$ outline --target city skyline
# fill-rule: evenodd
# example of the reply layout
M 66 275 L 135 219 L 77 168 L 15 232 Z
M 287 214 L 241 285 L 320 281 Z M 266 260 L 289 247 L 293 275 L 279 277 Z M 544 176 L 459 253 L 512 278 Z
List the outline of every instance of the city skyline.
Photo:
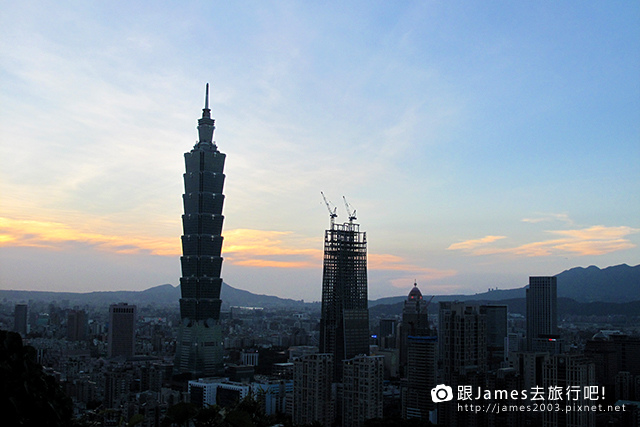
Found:
M 529 276 L 550 276 L 575 266 L 639 264 L 640 179 L 636 164 L 640 156 L 640 5 L 636 3 L 486 4 L 412 2 L 401 5 L 363 3 L 313 5 L 282 2 L 235 5 L 188 3 L 150 8 L 125 3 L 70 5 L 43 2 L 5 5 L 2 17 L 0 147 L 0 288 L 87 292 L 98 290 L 142 290 L 164 283 L 179 284 L 183 151 L 194 143 L 194 121 L 202 108 L 202 86 L 211 82 L 211 114 L 217 121 L 216 143 L 228 155 L 222 275 L 231 286 L 257 293 L 320 301 L 322 286 L 322 231 L 330 223 L 320 190 L 337 206 L 340 224 L 348 218 L 342 203 L 343 194 L 358 212 L 358 221 L 368 233 L 369 298 L 408 294 L 416 280 L 424 294 L 469 293 L 525 286 Z

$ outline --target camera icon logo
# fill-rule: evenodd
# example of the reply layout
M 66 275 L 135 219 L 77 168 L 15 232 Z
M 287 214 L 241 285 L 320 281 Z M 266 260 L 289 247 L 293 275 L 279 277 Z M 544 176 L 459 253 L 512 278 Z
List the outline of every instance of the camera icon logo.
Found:
M 436 403 L 449 401 L 453 399 L 453 394 L 452 387 L 443 384 L 439 384 L 431 390 L 432 401 Z

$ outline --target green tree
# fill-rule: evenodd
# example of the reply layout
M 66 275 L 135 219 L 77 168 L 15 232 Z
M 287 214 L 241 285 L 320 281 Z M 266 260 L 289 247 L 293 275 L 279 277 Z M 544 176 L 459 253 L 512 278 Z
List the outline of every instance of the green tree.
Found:
M 189 427 L 190 421 L 196 417 L 199 411 L 197 407 L 193 403 L 180 402 L 168 408 L 167 413 L 161 424 L 164 427 L 178 426 Z
M 195 405 L 183 403 L 180 403 L 169 408 L 167 412 L 167 416 L 163 419 L 162 426 L 167 427 L 174 425 L 186 426 L 191 421 L 195 427 L 266 427 L 281 424 L 287 427 L 291 427 L 292 425 L 290 418 L 283 414 L 271 415 L 266 415 L 260 403 L 254 400 L 252 396 L 248 396 L 230 408 L 221 408 L 216 405 L 208 406 L 199 409 Z
M 143 414 L 138 413 L 138 414 L 133 415 L 127 424 L 127 427 L 134 427 L 144 421 L 144 417 Z
M 54 377 L 45 374 L 41 365 L 36 362 L 36 350 L 30 346 L 24 346 L 20 335 L 14 332 L 0 330 L 0 410 L 3 425 L 12 426 L 55 426 L 66 427 L 74 425 L 72 401 L 64 393 Z
M 217 427 L 222 426 L 224 421 L 225 415 L 225 410 L 216 405 L 209 405 L 199 410 L 198 414 L 194 417 L 194 423 L 195 427 Z
M 376 418 L 363 421 L 363 427 L 426 427 L 434 425 L 427 420 L 411 419 L 407 420 L 399 418 Z

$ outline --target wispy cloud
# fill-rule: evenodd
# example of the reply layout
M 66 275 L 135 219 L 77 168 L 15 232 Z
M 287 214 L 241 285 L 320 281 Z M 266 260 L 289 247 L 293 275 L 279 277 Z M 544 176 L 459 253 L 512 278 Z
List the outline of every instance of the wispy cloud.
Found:
M 568 224 L 574 224 L 567 214 L 562 213 L 558 214 L 550 213 L 544 213 L 542 214 L 538 214 L 534 217 L 528 218 L 523 218 L 521 222 L 534 223 L 548 222 L 559 221 L 564 222 Z
M 233 229 L 224 232 L 225 242 L 223 252 L 226 261 L 238 265 L 256 267 L 294 268 L 318 268 L 322 263 L 322 251 L 318 249 L 311 249 L 307 247 L 308 242 L 300 239 L 291 232 L 285 231 L 256 230 L 248 229 Z
M 368 270 L 393 271 L 401 275 L 390 280 L 391 285 L 396 288 L 405 289 L 416 281 L 420 283 L 451 277 L 456 275 L 458 271 L 450 269 L 446 270 L 430 268 L 415 265 L 408 262 L 403 258 L 395 255 L 387 254 L 369 254 L 368 259 Z
M 497 236 L 489 235 L 479 239 L 468 240 L 450 245 L 446 250 L 473 250 L 477 248 L 488 244 L 496 241 L 502 239 L 506 238 L 506 236 Z
M 119 235 L 85 231 L 60 222 L 37 220 L 17 220 L 0 216 L 0 246 L 11 247 L 36 247 L 59 251 L 69 246 L 81 244 L 103 251 L 121 254 L 147 254 L 172 257 L 178 257 L 182 253 L 179 238 L 156 238 L 141 236 Z M 224 231 L 223 255 L 226 263 L 248 267 L 291 269 L 322 269 L 323 250 L 310 247 L 318 243 L 287 231 L 240 229 L 233 229 Z M 407 281 L 413 280 L 428 281 L 456 275 L 456 270 L 444 270 L 422 267 L 411 263 L 402 257 L 389 254 L 372 254 L 368 255 L 368 268 L 372 270 L 397 272 L 403 276 L 390 282 L 396 287 L 406 287 Z
M 168 239 L 110 235 L 80 230 L 59 222 L 30 220 L 18 220 L 4 217 L 0 217 L 0 246 L 19 246 L 47 248 L 53 250 L 63 250 L 65 245 L 84 244 L 92 246 L 98 249 L 123 254 L 129 254 L 146 253 L 155 255 L 172 256 L 179 254 L 180 250 L 180 244 L 178 239 Z
M 611 227 L 599 225 L 582 229 L 562 230 L 551 230 L 546 232 L 562 238 L 551 239 L 528 243 L 514 247 L 504 247 L 500 248 L 470 244 L 466 245 L 463 243 L 481 241 L 488 238 L 451 245 L 448 250 L 462 250 L 472 255 L 483 255 L 506 254 L 529 257 L 546 256 L 558 254 L 571 254 L 579 256 L 592 255 L 601 255 L 636 247 L 636 245 L 626 238 L 628 235 L 638 233 L 640 229 L 625 226 Z
M 117 235 L 82 230 L 60 222 L 40 220 L 18 220 L 0 216 L 0 246 L 21 246 L 45 248 L 55 250 L 62 250 L 66 244 L 86 244 L 105 251 L 128 254 L 145 253 L 164 256 L 181 256 L 181 247 L 179 238 L 157 238 L 141 236 Z M 238 265 L 268 267 L 293 268 L 304 268 L 317 267 L 322 259 L 322 251 L 315 249 L 308 249 L 300 238 L 296 238 L 291 232 L 238 229 L 224 231 L 225 240 L 222 252 L 227 261 Z

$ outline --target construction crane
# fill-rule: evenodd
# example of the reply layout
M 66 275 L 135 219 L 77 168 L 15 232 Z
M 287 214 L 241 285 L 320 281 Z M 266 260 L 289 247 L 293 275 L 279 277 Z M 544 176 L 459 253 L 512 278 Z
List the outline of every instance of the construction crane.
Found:
M 330 203 L 327 199 L 322 191 L 321 190 L 321 194 L 323 198 L 329 212 L 331 227 L 332 230 L 334 227 L 335 218 L 338 216 L 336 212 L 338 207 L 334 207 L 332 211 L 330 204 Z
M 435 295 L 433 295 L 429 300 L 424 306 L 424 307 L 421 312 L 423 313 L 427 313 L 428 306 L 429 306 L 433 299 L 434 299 Z
M 346 210 L 348 215 L 349 221 L 351 223 L 353 223 L 353 220 L 357 219 L 356 215 L 356 211 L 355 208 L 352 212 L 351 208 L 352 208 L 347 201 L 345 196 L 343 196 L 343 198 L 345 205 Z

